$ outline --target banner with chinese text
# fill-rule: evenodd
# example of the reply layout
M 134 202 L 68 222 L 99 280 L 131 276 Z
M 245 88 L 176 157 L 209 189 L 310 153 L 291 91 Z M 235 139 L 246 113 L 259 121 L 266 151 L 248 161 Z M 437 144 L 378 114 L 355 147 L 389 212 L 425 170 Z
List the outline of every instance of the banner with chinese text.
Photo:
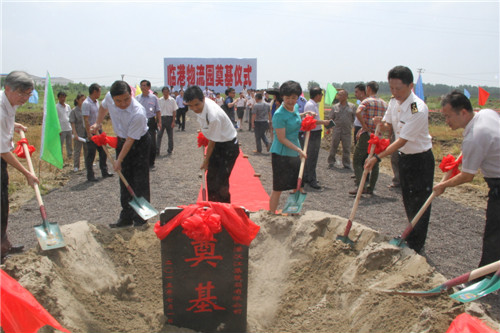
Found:
M 228 87 L 232 87 L 238 92 L 242 90 L 245 85 L 247 89 L 255 89 L 257 84 L 257 58 L 164 58 L 164 65 L 165 85 L 171 87 L 175 90 L 179 90 L 181 86 L 185 89 L 188 86 L 195 85 L 200 86 L 203 91 L 206 86 L 215 92 L 223 93 Z

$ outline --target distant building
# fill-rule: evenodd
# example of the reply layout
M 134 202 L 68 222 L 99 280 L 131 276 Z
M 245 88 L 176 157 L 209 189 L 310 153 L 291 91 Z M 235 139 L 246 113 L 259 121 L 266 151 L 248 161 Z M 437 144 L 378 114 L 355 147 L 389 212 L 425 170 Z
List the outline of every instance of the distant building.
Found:
M 58 84 L 59 85 L 65 86 L 70 83 L 75 83 L 72 80 L 61 77 L 51 77 L 51 84 L 54 85 Z M 34 75 L 30 75 L 33 79 L 35 83 L 35 85 L 40 85 L 44 86 L 46 78 L 44 77 L 39 77 Z M 4 79 L 8 74 L 0 74 L 1 81 L 2 83 L 2 88 Z

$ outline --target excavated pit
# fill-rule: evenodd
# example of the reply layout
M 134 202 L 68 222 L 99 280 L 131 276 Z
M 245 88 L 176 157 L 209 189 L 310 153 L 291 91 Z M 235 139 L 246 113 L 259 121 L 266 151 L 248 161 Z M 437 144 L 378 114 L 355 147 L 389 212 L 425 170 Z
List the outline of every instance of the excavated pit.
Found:
M 413 290 L 428 290 L 444 282 L 445 278 L 426 262 L 425 258 L 408 249 L 403 249 L 390 245 L 377 232 L 355 223 L 349 236 L 356 242 L 354 248 L 335 240 L 337 235 L 342 234 L 347 221 L 337 216 L 311 210 L 299 217 L 272 216 L 262 211 L 249 216 L 262 228 L 251 246 L 249 255 L 248 332 L 445 332 L 453 319 L 460 313 L 467 312 L 479 317 L 494 329 L 500 329 L 500 324 L 487 316 L 483 307 L 476 303 L 464 305 L 453 300 L 446 294 L 436 297 L 412 297 L 387 294 L 384 290 L 394 289 Z M 61 226 L 67 245 L 64 249 L 44 252 L 34 249 L 8 260 L 4 270 L 16 279 L 65 327 L 74 333 L 87 332 L 194 332 L 190 330 L 167 325 L 163 312 L 160 242 L 151 228 L 113 230 L 82 221 Z

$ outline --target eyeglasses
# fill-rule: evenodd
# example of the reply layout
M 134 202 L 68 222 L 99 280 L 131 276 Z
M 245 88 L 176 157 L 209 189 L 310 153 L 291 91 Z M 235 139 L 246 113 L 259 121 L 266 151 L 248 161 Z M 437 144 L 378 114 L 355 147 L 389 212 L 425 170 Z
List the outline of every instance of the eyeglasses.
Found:
M 23 92 L 18 92 L 17 90 L 17 94 L 21 97 L 28 98 L 32 96 L 33 94 L 31 90 L 29 93 Z

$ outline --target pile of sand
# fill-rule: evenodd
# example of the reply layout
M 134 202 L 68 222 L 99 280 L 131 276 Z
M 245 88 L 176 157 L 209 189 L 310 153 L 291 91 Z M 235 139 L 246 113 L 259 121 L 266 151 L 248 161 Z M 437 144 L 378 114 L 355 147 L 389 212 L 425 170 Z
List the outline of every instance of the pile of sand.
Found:
M 356 243 L 354 250 L 334 238 L 343 231 L 347 221 L 340 217 L 319 212 L 310 211 L 299 217 L 270 216 L 266 211 L 252 214 L 250 218 L 262 228 L 250 248 L 248 306 L 248 332 L 444 332 L 457 315 L 466 311 L 485 320 L 492 328 L 499 329 L 500 325 L 487 316 L 480 305 L 465 306 L 445 295 L 429 298 L 389 295 L 381 289 L 428 290 L 444 282 L 445 278 L 428 265 L 425 259 L 408 249 L 401 249 L 388 244 L 374 230 L 355 224 L 350 236 Z M 65 327 L 74 332 L 193 332 L 166 325 L 163 313 L 160 250 L 160 242 L 151 228 L 116 230 L 95 226 L 83 221 L 61 227 L 67 244 L 65 249 L 43 252 L 34 249 L 8 260 L 5 271 L 18 280 Z

